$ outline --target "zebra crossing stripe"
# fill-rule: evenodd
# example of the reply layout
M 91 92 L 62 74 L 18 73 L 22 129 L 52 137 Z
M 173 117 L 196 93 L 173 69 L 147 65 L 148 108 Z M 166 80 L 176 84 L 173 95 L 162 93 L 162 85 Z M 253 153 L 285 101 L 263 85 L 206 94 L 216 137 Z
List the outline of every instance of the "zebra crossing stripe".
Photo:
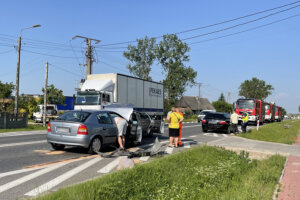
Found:
M 101 160 L 104 158 L 99 157 L 95 157 L 97 158 L 92 159 L 85 163 L 67 172 L 62 175 L 57 177 L 50 181 L 36 188 L 25 194 L 27 196 L 36 196 L 40 194 L 53 188 L 61 183 L 75 175 L 89 167 Z
M 28 181 L 40 176 L 47 173 L 52 171 L 63 166 L 67 164 L 68 163 L 63 163 L 56 165 L 45 168 L 31 174 L 25 176 L 21 178 L 5 184 L 1 186 L 0 187 L 0 193 L 1 193 L 7 190 L 17 186 Z
M 24 169 L 12 171 L 7 172 L 3 173 L 0 173 L 0 178 L 2 178 L 8 176 L 22 173 L 31 171 L 36 170 L 38 169 L 35 168 L 27 168 L 29 169 Z
M 150 156 L 142 156 L 144 157 L 140 157 L 139 160 L 145 162 L 149 160 Z
M 97 171 L 99 173 L 108 173 L 118 165 L 122 157 L 123 158 L 128 156 L 121 156 L 117 158 L 104 167 Z
M 172 154 L 173 150 L 173 148 L 169 147 L 167 147 L 165 151 L 165 153 L 170 154 Z
M 196 135 L 193 135 L 191 136 L 188 137 L 194 138 L 198 136 Z
M 190 142 L 184 142 L 184 148 L 190 148 Z
M 222 137 L 227 137 L 229 136 L 225 134 L 221 134 L 224 136 Z
M 218 134 L 214 133 L 213 132 L 213 136 L 218 137 Z

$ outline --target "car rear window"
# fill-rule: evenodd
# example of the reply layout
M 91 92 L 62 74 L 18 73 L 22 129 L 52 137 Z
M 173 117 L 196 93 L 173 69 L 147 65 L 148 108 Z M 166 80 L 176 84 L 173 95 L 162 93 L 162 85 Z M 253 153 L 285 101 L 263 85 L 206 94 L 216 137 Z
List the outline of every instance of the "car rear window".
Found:
M 215 113 L 209 113 L 204 117 L 207 119 L 224 119 L 227 118 L 223 115 L 225 114 Z
M 57 120 L 70 121 L 79 122 L 83 122 L 89 117 L 91 113 L 87 112 L 79 111 L 69 111 L 71 112 L 67 112 L 58 117 Z

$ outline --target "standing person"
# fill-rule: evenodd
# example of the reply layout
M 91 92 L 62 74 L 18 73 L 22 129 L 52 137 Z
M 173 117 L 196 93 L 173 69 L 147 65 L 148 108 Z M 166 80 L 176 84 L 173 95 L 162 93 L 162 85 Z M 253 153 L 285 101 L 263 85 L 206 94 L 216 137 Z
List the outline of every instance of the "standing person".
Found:
M 124 118 L 118 117 L 114 117 L 114 120 L 117 126 L 118 132 L 118 141 L 120 148 L 120 150 L 125 150 L 125 136 L 127 128 L 127 122 Z
M 168 114 L 167 119 L 169 123 L 169 147 L 173 147 L 173 142 L 175 139 L 175 146 L 177 149 L 178 145 L 178 141 L 180 122 L 182 122 L 183 118 L 180 114 L 177 113 L 175 108 L 173 107 L 172 106 L 171 112 L 172 113 Z
M 233 131 L 234 135 L 235 134 L 239 133 L 238 126 L 238 114 L 234 111 L 233 111 L 230 118 L 230 123 L 232 127 Z
M 246 112 L 244 112 L 242 118 L 242 132 L 245 133 L 246 133 L 247 129 L 246 131 L 247 127 L 249 114 Z
M 179 125 L 179 130 L 178 145 L 181 146 L 182 146 L 181 136 L 182 132 L 182 128 L 183 126 L 182 121 L 181 121 Z M 177 113 L 182 116 L 182 120 L 184 119 L 182 111 L 181 113 L 179 108 L 176 108 L 176 113 Z

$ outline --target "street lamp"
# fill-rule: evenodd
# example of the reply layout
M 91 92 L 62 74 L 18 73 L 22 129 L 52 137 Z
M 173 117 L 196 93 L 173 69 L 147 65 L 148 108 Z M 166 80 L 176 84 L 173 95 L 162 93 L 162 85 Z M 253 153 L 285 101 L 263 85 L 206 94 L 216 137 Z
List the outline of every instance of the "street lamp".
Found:
M 16 84 L 15 101 L 14 114 L 17 115 L 18 111 L 18 104 L 19 88 L 19 81 L 20 65 L 20 57 L 21 47 L 22 33 L 24 30 L 34 28 L 40 27 L 42 25 L 36 24 L 38 25 L 35 25 L 21 29 L 20 34 L 19 38 L 18 36 L 18 41 L 17 58 L 17 63 L 16 80 Z

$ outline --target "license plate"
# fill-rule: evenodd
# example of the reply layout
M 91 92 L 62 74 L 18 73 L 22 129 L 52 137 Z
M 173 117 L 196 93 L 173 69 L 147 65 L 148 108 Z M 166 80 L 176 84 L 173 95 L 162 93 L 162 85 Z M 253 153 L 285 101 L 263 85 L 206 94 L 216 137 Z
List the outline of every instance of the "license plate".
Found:
M 217 124 L 217 121 L 216 120 L 212 120 L 207 123 L 211 124 Z
M 57 132 L 62 133 L 69 133 L 69 128 L 57 128 Z

